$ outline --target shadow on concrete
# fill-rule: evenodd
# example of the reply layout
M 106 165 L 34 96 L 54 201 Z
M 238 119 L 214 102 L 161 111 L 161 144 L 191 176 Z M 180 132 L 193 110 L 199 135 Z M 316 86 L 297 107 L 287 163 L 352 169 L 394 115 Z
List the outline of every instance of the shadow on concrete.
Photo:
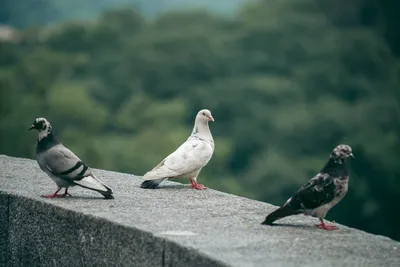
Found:
M 315 225 L 315 224 L 295 224 L 279 223 L 281 224 L 276 223 L 278 224 L 268 225 L 263 225 L 266 227 L 279 227 L 296 228 L 300 228 L 304 229 L 317 228 Z

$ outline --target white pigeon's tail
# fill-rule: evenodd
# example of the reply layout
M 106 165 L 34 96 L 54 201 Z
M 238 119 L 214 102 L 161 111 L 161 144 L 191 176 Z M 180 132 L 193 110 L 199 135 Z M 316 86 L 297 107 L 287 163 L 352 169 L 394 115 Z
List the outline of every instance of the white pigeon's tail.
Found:
M 140 186 L 141 188 L 146 189 L 153 189 L 157 188 L 160 183 L 167 178 L 160 178 L 162 179 L 149 180 L 145 180 Z
M 92 174 L 88 175 L 90 176 L 86 176 L 79 180 L 74 180 L 74 183 L 79 186 L 96 191 L 103 195 L 106 199 L 113 199 L 113 190 L 101 182 Z

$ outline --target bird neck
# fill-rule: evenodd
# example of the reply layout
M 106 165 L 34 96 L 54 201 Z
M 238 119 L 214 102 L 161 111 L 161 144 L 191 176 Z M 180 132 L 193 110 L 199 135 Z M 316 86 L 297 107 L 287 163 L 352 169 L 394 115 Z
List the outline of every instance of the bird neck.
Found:
M 345 161 L 342 159 L 338 159 L 340 158 L 330 156 L 329 160 L 321 171 L 321 173 L 326 173 L 333 176 L 334 177 L 342 177 L 347 179 L 348 175 L 348 171 L 347 170 Z
M 208 122 L 204 121 L 196 121 L 193 129 L 191 135 L 191 137 L 213 141 L 212 136 L 209 127 Z
M 40 133 L 38 139 L 36 149 L 36 153 L 39 153 L 44 151 L 60 143 L 59 141 L 51 131 L 44 135 L 40 136 Z

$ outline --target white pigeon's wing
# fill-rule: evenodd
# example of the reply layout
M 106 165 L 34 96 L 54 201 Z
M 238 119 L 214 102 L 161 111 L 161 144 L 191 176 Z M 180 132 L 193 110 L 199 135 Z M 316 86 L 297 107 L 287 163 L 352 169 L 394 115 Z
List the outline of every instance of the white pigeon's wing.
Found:
M 167 157 L 159 164 L 150 171 L 146 173 L 143 177 L 144 180 L 153 180 L 163 178 L 171 178 L 198 170 L 206 165 L 211 158 L 213 153 L 213 149 L 210 145 L 203 141 L 199 140 L 189 140 L 184 143 L 175 151 Z
M 43 166 L 50 172 L 54 175 L 63 179 L 68 180 L 78 180 L 82 178 L 91 174 L 89 167 L 85 164 L 71 151 L 67 148 L 60 144 L 51 148 L 43 153 L 40 160 Z

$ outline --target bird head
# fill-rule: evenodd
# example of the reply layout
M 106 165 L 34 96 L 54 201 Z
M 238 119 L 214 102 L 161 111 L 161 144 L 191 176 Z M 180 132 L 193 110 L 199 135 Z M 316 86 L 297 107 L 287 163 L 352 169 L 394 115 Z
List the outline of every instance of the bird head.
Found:
M 343 144 L 336 146 L 331 155 L 334 159 L 342 160 L 341 161 L 346 159 L 350 157 L 354 158 L 354 156 L 352 153 L 352 149 L 349 145 Z
M 44 118 L 36 118 L 33 122 L 29 130 L 35 129 L 39 131 L 39 133 L 41 132 L 45 132 L 47 133 L 51 131 L 51 126 L 49 122 L 49 121 Z
M 206 109 L 203 109 L 199 111 L 196 117 L 196 120 L 206 121 L 204 122 L 213 121 L 214 123 L 214 119 L 212 115 L 210 110 Z

